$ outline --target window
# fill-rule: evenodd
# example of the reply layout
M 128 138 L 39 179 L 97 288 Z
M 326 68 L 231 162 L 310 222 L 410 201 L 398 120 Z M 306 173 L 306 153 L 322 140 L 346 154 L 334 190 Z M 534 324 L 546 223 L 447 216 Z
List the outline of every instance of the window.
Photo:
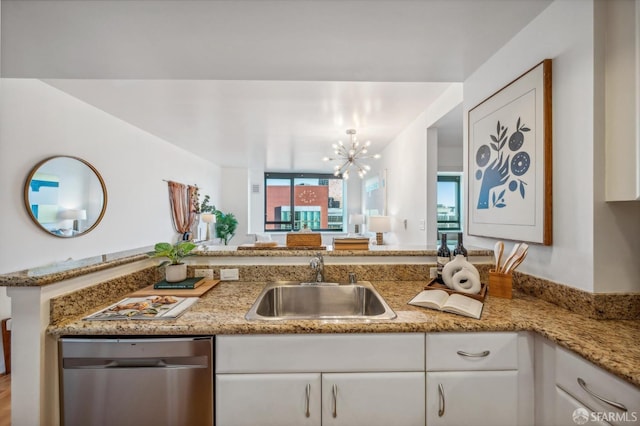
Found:
M 460 206 L 461 204 L 461 175 L 438 175 L 437 182 L 437 223 L 439 231 L 462 231 Z
M 324 174 L 290 173 L 265 173 L 265 223 L 264 230 L 269 232 L 286 231 L 297 231 L 305 228 L 315 231 L 331 231 L 342 232 L 344 220 L 344 209 L 343 182 L 342 178 Z

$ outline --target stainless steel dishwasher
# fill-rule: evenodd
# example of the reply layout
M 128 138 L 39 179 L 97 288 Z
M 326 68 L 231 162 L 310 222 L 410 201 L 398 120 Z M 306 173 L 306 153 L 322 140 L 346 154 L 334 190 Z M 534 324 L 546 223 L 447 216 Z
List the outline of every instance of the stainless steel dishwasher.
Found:
M 108 426 L 119 425 L 188 426 L 213 425 L 213 337 L 190 337 L 186 338 L 90 338 L 61 338 L 59 345 L 61 424 L 68 426 Z

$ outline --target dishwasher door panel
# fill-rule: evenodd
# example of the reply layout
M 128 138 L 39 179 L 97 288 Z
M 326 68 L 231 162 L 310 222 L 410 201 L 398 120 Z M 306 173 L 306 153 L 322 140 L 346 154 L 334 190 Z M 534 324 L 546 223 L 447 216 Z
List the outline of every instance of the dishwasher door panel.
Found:
M 65 426 L 159 425 L 163 426 L 194 425 L 213 425 L 213 383 L 212 340 L 166 339 L 141 339 L 131 340 L 121 339 L 84 341 L 65 339 L 61 342 L 61 398 L 63 422 Z

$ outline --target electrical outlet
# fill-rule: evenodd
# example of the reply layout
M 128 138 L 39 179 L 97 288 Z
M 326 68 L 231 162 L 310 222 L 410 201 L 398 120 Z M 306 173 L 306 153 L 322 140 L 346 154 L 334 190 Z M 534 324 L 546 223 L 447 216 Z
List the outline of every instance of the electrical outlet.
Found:
M 195 269 L 194 274 L 195 277 L 201 277 L 209 279 L 213 279 L 213 271 L 214 270 L 206 268 L 208 269 Z
M 237 269 L 220 269 L 220 279 L 225 281 L 238 280 L 239 280 L 239 270 Z

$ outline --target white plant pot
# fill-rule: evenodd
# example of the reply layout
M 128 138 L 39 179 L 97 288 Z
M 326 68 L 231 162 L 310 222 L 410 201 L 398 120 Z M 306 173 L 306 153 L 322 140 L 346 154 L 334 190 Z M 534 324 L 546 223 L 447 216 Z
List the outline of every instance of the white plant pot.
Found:
M 187 277 L 187 266 L 184 262 L 180 264 L 172 265 L 167 265 L 165 268 L 165 278 L 167 282 L 177 282 L 184 281 Z

